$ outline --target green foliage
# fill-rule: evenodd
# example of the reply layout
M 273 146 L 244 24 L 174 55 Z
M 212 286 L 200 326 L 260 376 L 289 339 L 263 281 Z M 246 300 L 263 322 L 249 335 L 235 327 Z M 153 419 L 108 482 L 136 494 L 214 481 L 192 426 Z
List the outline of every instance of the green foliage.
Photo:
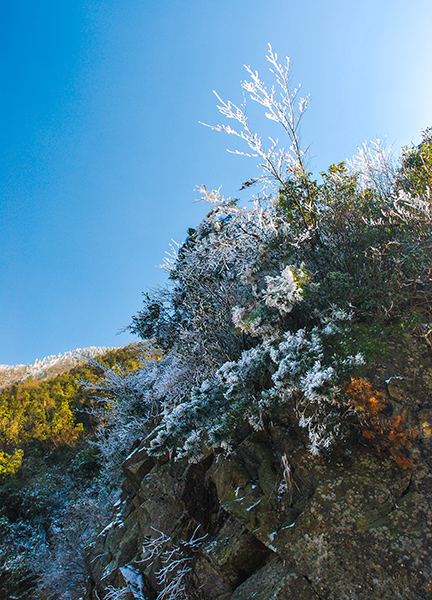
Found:
M 47 453 L 56 448 L 74 447 L 83 436 L 91 433 L 95 425 L 94 420 L 89 413 L 93 405 L 91 390 L 82 387 L 81 380 L 95 381 L 103 374 L 103 367 L 118 368 L 133 370 L 138 368 L 142 363 L 139 347 L 133 346 L 108 352 L 97 364 L 76 367 L 71 370 L 52 379 L 40 380 L 30 379 L 23 383 L 3 388 L 0 393 L 0 476 L 12 475 L 16 473 L 21 463 L 24 454 L 39 449 Z
M 319 187 L 316 181 L 312 179 L 312 174 L 307 172 L 303 173 L 299 172 L 296 177 L 291 176 L 279 190 L 278 205 L 293 228 L 299 232 L 305 228 L 311 227 L 315 227 L 317 223 L 317 205 L 319 194 Z
M 36 442 L 42 444 L 47 448 L 63 444 L 70 445 L 76 442 L 83 431 L 83 423 L 76 423 L 73 410 L 84 406 L 88 400 L 85 394 L 80 393 L 74 374 L 68 373 L 51 380 L 39 382 L 33 381 L 3 389 L 0 393 L 0 444 L 5 449 L 10 448 L 23 447 Z M 83 369 L 79 369 L 78 373 L 82 373 Z
M 399 185 L 409 194 L 419 196 L 431 202 L 432 178 L 432 128 L 430 127 L 423 132 L 423 138 L 420 144 L 411 148 L 404 148 L 402 158 L 402 166 L 399 177 Z
M 8 454 L 4 452 L 0 451 L 0 477 L 8 475 L 14 475 L 18 470 L 20 468 L 23 456 L 23 449 L 16 449 L 12 454 Z
M 145 345 L 134 344 L 127 347 L 110 351 L 96 361 L 72 369 L 51 379 L 38 380 L 34 378 L 2 389 L 0 393 L 0 564 L 0 597 L 16 596 L 38 586 L 40 592 L 27 592 L 33 597 L 54 600 L 74 586 L 79 590 L 85 576 L 83 553 L 85 544 L 111 511 L 106 489 L 100 477 L 102 458 L 95 441 L 98 424 L 94 412 L 94 391 L 83 385 L 81 381 L 92 381 L 95 385 L 104 375 L 106 369 L 124 373 L 138 369 L 146 358 Z
M 422 296 L 428 296 L 431 290 L 429 272 L 431 260 L 430 231 L 430 219 L 428 214 L 419 214 L 417 207 L 406 202 L 402 209 L 402 202 L 397 196 L 397 185 L 394 189 L 394 195 L 383 199 L 378 190 L 360 185 L 359 174 L 349 169 L 344 163 L 332 166 L 322 174 L 322 183 L 299 181 L 297 186 L 313 189 L 316 224 L 303 244 L 295 244 L 293 239 L 287 260 L 305 264 L 307 270 L 314 274 L 313 282 L 319 286 L 319 293 L 314 299 L 318 308 L 331 304 L 342 306 L 350 303 L 356 310 L 357 314 L 369 318 L 389 319 L 400 316 Z M 278 205 L 292 235 L 299 227 L 298 217 L 286 208 L 287 190 L 283 190 L 279 198 Z M 406 152 L 401 171 L 408 182 L 410 170 L 405 165 L 420 154 L 425 163 L 425 142 L 411 154 Z M 421 163 L 423 176 L 429 169 Z

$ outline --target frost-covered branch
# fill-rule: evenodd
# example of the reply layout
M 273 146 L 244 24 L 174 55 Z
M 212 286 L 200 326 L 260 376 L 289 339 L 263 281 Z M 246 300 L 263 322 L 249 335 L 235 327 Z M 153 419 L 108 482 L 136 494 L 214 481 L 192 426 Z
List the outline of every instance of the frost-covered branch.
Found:
M 256 71 L 245 65 L 251 80 L 242 82 L 242 87 L 252 100 L 264 107 L 266 117 L 280 125 L 283 129 L 288 138 L 290 145 L 288 150 L 279 146 L 279 141 L 269 137 L 270 145 L 266 148 L 260 136 L 250 127 L 246 109 L 246 95 L 242 105 L 239 106 L 230 101 L 225 101 L 214 91 L 219 103 L 218 108 L 222 115 L 239 123 L 240 129 L 235 129 L 229 125 L 219 124 L 215 126 L 204 124 L 214 130 L 221 131 L 239 138 L 246 142 L 250 151 L 235 150 L 230 152 L 241 155 L 259 159 L 258 167 L 264 171 L 260 179 L 265 185 L 275 189 L 284 188 L 288 178 L 293 177 L 307 180 L 307 172 L 305 166 L 305 152 L 301 147 L 299 133 L 301 119 L 308 106 L 308 97 L 299 97 L 300 86 L 291 91 L 289 80 L 290 63 L 288 58 L 285 66 L 279 65 L 277 56 L 269 43 L 269 50 L 267 58 L 271 66 L 270 71 L 275 76 L 278 87 L 278 94 L 274 86 L 268 89 Z
M 392 198 L 395 192 L 395 185 L 397 177 L 398 167 L 393 155 L 391 147 L 387 148 L 381 140 L 376 140 L 369 143 L 365 143 L 360 147 L 358 147 L 358 152 L 351 160 L 347 161 L 348 166 L 358 175 L 358 182 L 362 189 L 368 189 L 376 191 L 381 199 L 387 201 Z

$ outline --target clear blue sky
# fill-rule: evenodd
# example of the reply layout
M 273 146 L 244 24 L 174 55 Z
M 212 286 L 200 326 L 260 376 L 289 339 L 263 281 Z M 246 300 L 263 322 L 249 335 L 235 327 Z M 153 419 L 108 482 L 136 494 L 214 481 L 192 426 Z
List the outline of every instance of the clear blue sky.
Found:
M 244 63 L 256 68 L 265 79 L 267 42 L 282 56 L 292 57 L 293 84 L 301 82 L 305 93 L 311 93 L 311 103 L 304 120 L 303 141 L 311 144 L 312 166 L 317 172 L 354 154 L 361 142 L 386 136 L 396 149 L 420 138 L 420 131 L 432 123 L 432 3 L 428 0 L 324 0 L 151 0 L 37 0 L 13 0 L 0 7 L 1 106 L 0 293 L 0 364 L 28 363 L 44 356 L 91 345 L 123 345 L 133 338 L 116 334 L 141 306 L 141 293 L 166 279 L 159 268 L 171 239 L 183 241 L 187 227 L 196 225 L 205 214 L 206 206 L 196 202 L 195 186 L 220 187 L 227 196 L 237 196 L 240 185 L 253 174 L 253 163 L 224 151 L 235 141 L 199 125 L 199 121 L 214 123 L 221 121 L 212 92 L 215 88 L 223 98 L 241 102 L 240 81 L 245 78 Z

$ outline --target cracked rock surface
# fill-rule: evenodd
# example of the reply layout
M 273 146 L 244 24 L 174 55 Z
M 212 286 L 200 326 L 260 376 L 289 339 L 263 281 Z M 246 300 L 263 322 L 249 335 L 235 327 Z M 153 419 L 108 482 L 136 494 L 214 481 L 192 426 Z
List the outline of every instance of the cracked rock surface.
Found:
M 397 346 L 371 370 L 369 380 L 386 394 L 393 407 L 418 434 L 411 452 L 413 468 L 401 469 L 392 457 L 378 454 L 359 444 L 339 449 L 329 457 L 313 457 L 306 449 L 302 431 L 288 426 L 282 417 L 259 432 L 250 432 L 230 454 L 208 450 L 204 458 L 196 464 L 147 456 L 143 440 L 124 464 L 125 482 L 122 499 L 111 524 L 99 536 L 88 552 L 87 561 L 90 576 L 85 600 L 101 600 L 118 589 L 118 598 L 145 600 L 203 599 L 216 600 L 372 600 L 432 600 L 432 364 L 429 346 L 412 338 L 402 351 Z M 290 468 L 288 481 L 283 475 L 287 463 Z

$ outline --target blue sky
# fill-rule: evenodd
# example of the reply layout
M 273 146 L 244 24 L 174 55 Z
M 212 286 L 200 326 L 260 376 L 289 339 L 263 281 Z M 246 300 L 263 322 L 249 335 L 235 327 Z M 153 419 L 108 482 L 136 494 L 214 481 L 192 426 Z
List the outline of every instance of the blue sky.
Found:
M 280 57 L 291 56 L 293 85 L 301 82 L 303 91 L 311 94 L 311 104 L 303 120 L 302 140 L 311 146 L 311 167 L 317 172 L 354 154 L 362 142 L 386 137 L 395 149 L 420 139 L 421 130 L 432 124 L 432 5 L 430 0 L 364 0 L 360 2 L 328 0 L 217 0 L 126 0 L 62 0 L 16 0 L 2 3 L 0 10 L 0 56 L 2 91 L 0 98 L 1 157 L 0 242 L 0 364 L 28 363 L 45 356 L 92 345 L 123 345 L 133 339 L 127 334 L 115 335 L 141 306 L 141 292 L 165 281 L 164 271 L 157 269 L 172 238 L 182 242 L 187 228 L 196 225 L 205 214 L 206 206 L 197 202 L 196 186 L 220 187 L 226 196 L 239 196 L 240 185 L 254 174 L 254 164 L 224 151 L 236 142 L 199 124 L 221 122 L 212 89 L 226 99 L 240 102 L 245 62 L 267 79 L 266 52 L 269 41 Z

